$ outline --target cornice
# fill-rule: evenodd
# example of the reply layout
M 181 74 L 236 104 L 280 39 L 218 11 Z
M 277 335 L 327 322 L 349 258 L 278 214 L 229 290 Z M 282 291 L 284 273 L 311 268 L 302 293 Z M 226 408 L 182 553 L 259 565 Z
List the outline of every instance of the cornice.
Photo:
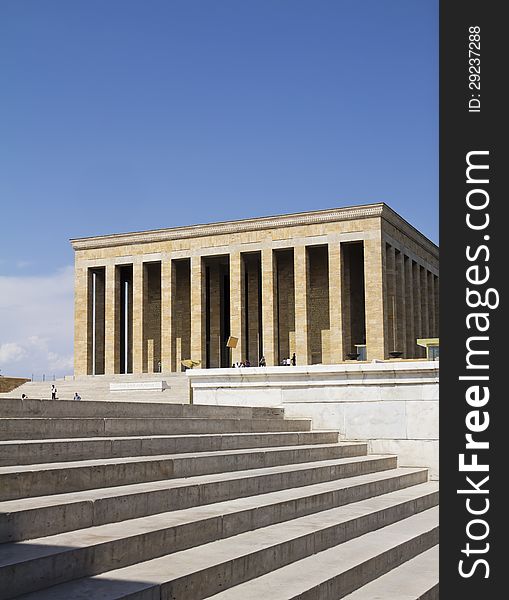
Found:
M 112 247 L 187 239 L 216 235 L 234 234 L 265 230 L 367 218 L 383 218 L 438 259 L 438 247 L 388 206 L 383 203 L 355 206 L 273 216 L 212 223 L 144 231 L 114 234 L 72 239 L 70 241 L 75 251 L 96 249 Z
M 71 243 L 74 250 L 85 250 L 118 246 L 158 242 L 177 240 L 215 235 L 242 233 L 267 229 L 273 229 L 303 225 L 308 225 L 348 220 L 381 217 L 385 205 L 381 203 L 361 206 L 349 207 L 283 215 L 196 225 L 146 231 L 71 239 Z

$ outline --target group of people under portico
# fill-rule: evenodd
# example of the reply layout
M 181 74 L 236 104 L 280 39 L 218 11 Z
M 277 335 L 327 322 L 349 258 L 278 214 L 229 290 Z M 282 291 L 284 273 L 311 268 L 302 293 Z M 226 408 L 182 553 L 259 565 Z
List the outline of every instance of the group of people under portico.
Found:
M 297 362 L 296 357 L 296 353 L 294 352 L 291 358 L 285 358 L 281 360 L 280 366 L 296 366 Z M 250 367 L 252 366 L 249 360 L 244 361 L 239 361 L 235 362 L 232 366 L 234 368 L 239 368 Z M 264 356 L 262 356 L 259 361 L 258 366 L 262 367 L 266 367 L 266 360 Z

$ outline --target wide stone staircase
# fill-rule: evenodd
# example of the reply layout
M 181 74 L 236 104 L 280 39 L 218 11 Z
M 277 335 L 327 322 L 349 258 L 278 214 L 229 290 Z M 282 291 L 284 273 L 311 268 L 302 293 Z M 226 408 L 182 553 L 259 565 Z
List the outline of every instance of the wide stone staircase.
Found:
M 433 600 L 438 598 L 438 488 L 423 468 L 398 468 L 396 456 L 367 455 L 366 444 L 340 442 L 335 431 L 313 431 L 309 419 L 285 419 L 281 409 L 158 403 L 28 400 L 1 398 L 0 407 L 0 599 L 19 598 L 26 600 L 201 600 L 339 600 Z

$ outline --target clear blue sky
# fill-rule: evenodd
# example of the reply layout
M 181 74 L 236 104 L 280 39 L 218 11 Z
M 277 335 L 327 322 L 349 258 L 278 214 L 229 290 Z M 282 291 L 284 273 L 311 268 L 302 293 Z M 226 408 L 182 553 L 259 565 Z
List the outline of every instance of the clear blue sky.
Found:
M 436 242 L 438 234 L 438 0 L 1 0 L 0 9 L 0 275 L 41 275 L 73 263 L 68 238 L 381 201 L 385 201 Z

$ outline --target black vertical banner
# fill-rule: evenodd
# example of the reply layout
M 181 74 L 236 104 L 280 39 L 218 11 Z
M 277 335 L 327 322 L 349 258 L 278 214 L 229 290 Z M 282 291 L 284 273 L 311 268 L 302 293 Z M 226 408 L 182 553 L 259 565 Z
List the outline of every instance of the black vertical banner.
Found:
M 509 428 L 503 413 L 509 399 L 504 383 L 509 380 L 509 327 L 504 326 L 507 302 L 509 219 L 505 218 L 509 197 L 503 186 L 509 167 L 505 160 L 507 139 L 507 99 L 502 95 L 507 73 L 509 26 L 503 15 L 507 3 L 492 1 L 442 0 L 440 11 L 440 215 L 441 297 L 440 439 L 441 499 L 440 594 L 446 600 L 492 599 L 506 597 L 504 581 L 507 570 L 504 514 L 508 505 L 503 488 L 508 480 L 508 470 L 501 467 L 509 458 Z

